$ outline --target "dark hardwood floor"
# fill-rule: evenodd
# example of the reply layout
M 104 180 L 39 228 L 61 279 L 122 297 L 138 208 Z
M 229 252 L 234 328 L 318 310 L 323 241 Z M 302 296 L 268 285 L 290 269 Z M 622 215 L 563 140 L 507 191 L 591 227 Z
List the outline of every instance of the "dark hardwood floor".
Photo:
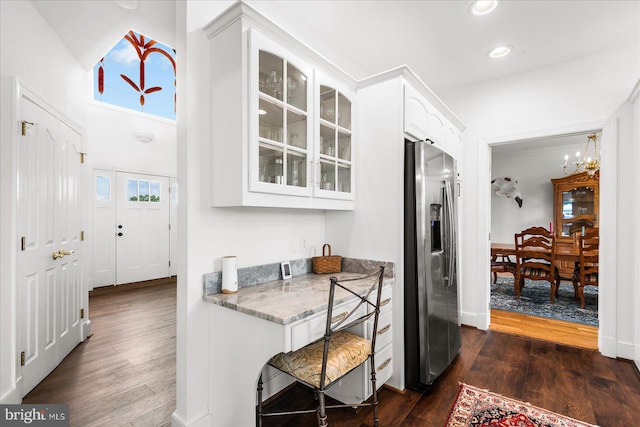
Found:
M 69 403 L 72 426 L 168 426 L 175 406 L 176 279 L 171 279 L 132 286 L 94 291 L 90 297 L 90 314 L 94 335 L 75 349 L 48 377 L 25 397 L 24 403 Z M 443 427 L 456 396 L 460 381 L 605 427 L 640 426 L 635 412 L 640 406 L 640 376 L 632 362 L 606 358 L 593 351 L 513 335 L 462 327 L 463 347 L 454 362 L 428 393 L 402 392 L 387 388 L 381 389 L 379 410 L 381 426 Z M 355 427 L 372 425 L 370 409 L 362 407 L 357 413 L 350 409 L 329 412 L 330 426 Z M 272 407 L 291 407 L 302 401 L 312 402 L 312 393 L 296 385 L 268 404 Z M 265 419 L 265 426 L 312 426 L 315 422 L 315 415 L 305 417 Z
M 640 426 L 636 412 L 640 406 L 640 377 L 633 362 L 606 358 L 593 351 L 512 335 L 463 327 L 462 332 L 463 342 L 462 349 L 452 365 L 436 382 L 430 391 L 423 394 L 409 391 L 403 393 L 383 387 L 379 397 L 380 426 L 427 427 L 444 427 L 461 382 L 483 388 L 603 427 Z M 371 409 L 361 407 L 357 413 L 351 409 L 335 409 L 328 413 L 328 421 L 331 426 L 355 427 L 372 425 Z M 267 405 L 266 409 L 277 410 L 299 405 L 301 399 L 311 403 L 312 393 L 297 385 Z M 265 418 L 265 427 L 284 426 L 313 426 L 315 421 L 315 414 L 286 419 Z
M 76 347 L 51 374 L 23 399 L 23 403 L 65 403 L 70 405 L 70 426 L 170 426 L 171 414 L 175 410 L 176 278 L 171 278 L 95 290 L 90 293 L 89 305 L 93 336 Z

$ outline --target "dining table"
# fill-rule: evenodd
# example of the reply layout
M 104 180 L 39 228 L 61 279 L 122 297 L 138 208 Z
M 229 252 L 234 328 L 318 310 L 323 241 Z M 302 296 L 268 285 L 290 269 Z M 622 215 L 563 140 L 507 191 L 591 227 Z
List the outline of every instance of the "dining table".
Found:
M 578 263 L 580 253 L 578 245 L 563 245 L 561 246 L 556 246 L 556 250 L 555 255 L 556 261 L 566 261 Z M 491 255 L 504 256 L 516 255 L 515 243 L 495 243 L 491 242 Z

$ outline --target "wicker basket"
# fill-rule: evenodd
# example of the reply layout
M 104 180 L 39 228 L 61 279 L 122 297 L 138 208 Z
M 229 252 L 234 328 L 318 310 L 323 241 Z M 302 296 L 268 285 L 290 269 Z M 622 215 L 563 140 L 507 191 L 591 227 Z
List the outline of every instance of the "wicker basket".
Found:
M 312 257 L 312 261 L 313 269 L 314 273 L 318 274 L 335 273 L 341 272 L 341 264 L 342 256 L 331 256 L 331 246 L 328 244 L 324 244 L 322 250 L 322 256 Z M 329 254 L 325 255 L 325 248 L 328 248 L 328 253 Z

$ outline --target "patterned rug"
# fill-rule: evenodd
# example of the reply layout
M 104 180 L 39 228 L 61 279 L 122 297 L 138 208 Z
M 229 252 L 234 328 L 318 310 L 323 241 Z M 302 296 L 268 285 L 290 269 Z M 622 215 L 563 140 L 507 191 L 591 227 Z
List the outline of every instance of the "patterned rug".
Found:
M 562 283 L 559 288 L 559 297 L 555 298 L 554 305 L 550 304 L 550 286 L 548 282 L 525 279 L 525 285 L 521 293 L 520 300 L 515 298 L 514 280 L 511 276 L 498 277 L 497 283 L 491 285 L 491 308 L 496 309 L 573 322 L 594 326 L 598 326 L 598 287 L 588 286 L 584 288 L 585 308 L 581 310 L 579 300 L 574 300 L 574 291 L 572 283 Z
M 516 400 L 509 398 L 461 383 L 457 398 L 445 427 L 595 427 L 595 426 Z

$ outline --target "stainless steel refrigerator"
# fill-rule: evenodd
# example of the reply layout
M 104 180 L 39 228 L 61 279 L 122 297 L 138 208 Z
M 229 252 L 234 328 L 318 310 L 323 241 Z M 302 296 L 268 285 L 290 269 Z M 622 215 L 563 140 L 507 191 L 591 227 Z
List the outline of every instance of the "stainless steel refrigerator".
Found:
M 456 257 L 457 221 L 457 181 L 456 162 L 451 156 L 436 148 L 430 140 L 414 142 L 405 140 L 405 171 L 404 244 L 405 256 L 404 268 L 405 284 L 404 318 L 405 330 L 405 381 L 408 388 L 421 390 L 431 385 L 453 360 L 460 349 L 461 341 L 458 307 L 457 261 Z

